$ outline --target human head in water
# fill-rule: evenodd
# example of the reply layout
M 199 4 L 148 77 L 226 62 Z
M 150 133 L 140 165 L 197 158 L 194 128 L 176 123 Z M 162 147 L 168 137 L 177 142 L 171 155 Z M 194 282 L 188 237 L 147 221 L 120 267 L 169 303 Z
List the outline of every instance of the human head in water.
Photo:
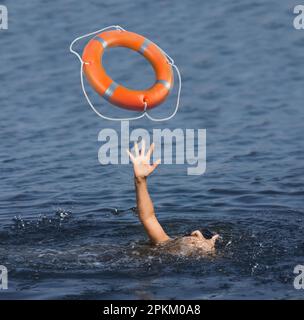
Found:
M 134 146 L 134 155 L 128 149 L 127 151 L 133 164 L 137 206 L 139 218 L 145 229 L 150 239 L 153 244 L 169 244 L 173 239 L 169 237 L 160 224 L 155 214 L 154 207 L 147 188 L 147 178 L 156 168 L 159 164 L 161 160 L 157 160 L 154 164 L 150 164 L 150 159 L 154 149 L 154 144 L 152 144 L 146 153 L 145 146 L 145 141 L 142 139 L 141 149 L 140 151 L 137 142 Z M 192 249 L 207 253 L 208 252 L 214 252 L 216 240 L 219 238 L 219 235 L 213 235 L 209 240 L 198 230 L 196 230 L 187 235 L 174 240 L 181 248 L 181 250 L 187 249 L 187 251 L 191 251 Z

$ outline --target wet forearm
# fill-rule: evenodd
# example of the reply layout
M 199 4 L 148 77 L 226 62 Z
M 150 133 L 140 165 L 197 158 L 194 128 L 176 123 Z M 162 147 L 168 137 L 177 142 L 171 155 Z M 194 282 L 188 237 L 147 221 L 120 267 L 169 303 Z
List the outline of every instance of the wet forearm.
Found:
M 145 221 L 144 220 L 154 216 L 154 207 L 148 191 L 146 178 L 139 178 L 135 177 L 136 198 L 139 217 L 141 221 Z

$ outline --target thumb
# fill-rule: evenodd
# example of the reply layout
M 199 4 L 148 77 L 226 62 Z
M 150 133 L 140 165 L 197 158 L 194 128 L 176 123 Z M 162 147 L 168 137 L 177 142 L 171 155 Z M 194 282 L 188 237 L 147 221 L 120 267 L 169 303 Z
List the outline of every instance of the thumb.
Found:
M 152 171 L 154 171 L 161 162 L 161 161 L 159 158 L 157 161 L 153 163 L 152 167 Z

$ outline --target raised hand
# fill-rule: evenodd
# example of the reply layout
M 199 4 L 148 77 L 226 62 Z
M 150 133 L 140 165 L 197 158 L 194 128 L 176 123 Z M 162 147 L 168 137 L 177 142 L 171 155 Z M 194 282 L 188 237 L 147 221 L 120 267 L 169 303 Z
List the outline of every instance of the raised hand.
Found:
M 143 139 L 141 145 L 141 150 L 139 151 L 138 145 L 136 142 L 134 146 L 135 155 L 133 155 L 128 149 L 127 151 L 133 164 L 134 170 L 134 174 L 136 178 L 145 178 L 151 174 L 159 164 L 160 163 L 160 159 L 151 165 L 150 163 L 150 159 L 154 149 L 154 143 L 152 143 L 149 149 L 145 155 L 145 142 Z

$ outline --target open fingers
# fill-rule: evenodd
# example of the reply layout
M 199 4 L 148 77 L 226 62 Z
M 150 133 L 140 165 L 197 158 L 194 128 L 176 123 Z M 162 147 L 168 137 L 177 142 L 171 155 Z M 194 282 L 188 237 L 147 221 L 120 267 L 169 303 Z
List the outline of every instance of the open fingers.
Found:
M 126 151 L 128 154 L 132 162 L 133 164 L 135 160 L 135 159 L 132 153 L 127 149 Z
M 145 141 L 146 140 L 142 139 L 141 146 L 141 151 L 140 153 L 143 157 L 145 154 Z
M 138 157 L 139 157 L 139 151 L 138 144 L 136 143 L 134 144 L 135 156 Z
M 149 161 L 154 150 L 154 143 L 152 143 L 146 155 L 147 160 Z
M 152 170 L 153 172 L 160 163 L 162 161 L 159 159 L 155 162 L 154 162 L 152 166 L 153 170 Z

